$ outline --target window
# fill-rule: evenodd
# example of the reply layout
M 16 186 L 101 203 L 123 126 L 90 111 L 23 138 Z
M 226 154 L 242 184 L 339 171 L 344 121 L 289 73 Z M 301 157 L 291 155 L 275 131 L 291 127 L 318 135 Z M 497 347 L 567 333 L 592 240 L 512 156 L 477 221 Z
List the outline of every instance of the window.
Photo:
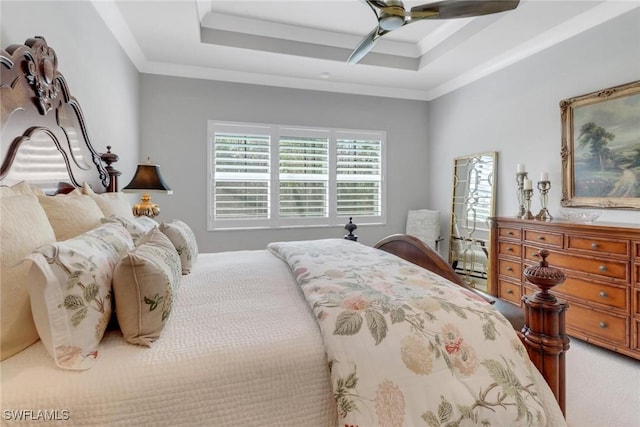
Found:
M 301 226 L 343 225 L 351 216 L 360 223 L 385 223 L 384 198 L 384 145 L 386 137 L 384 132 L 327 129 L 209 121 L 209 229 L 248 228 L 252 227 L 269 228 Z

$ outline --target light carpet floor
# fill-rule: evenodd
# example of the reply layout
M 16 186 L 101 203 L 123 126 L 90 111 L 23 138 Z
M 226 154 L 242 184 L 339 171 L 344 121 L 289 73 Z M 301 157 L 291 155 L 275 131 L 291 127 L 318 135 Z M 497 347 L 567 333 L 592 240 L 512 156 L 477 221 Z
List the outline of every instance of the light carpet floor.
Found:
M 566 354 L 566 417 L 569 427 L 640 427 L 640 361 L 600 348 L 571 337 L 570 349 Z

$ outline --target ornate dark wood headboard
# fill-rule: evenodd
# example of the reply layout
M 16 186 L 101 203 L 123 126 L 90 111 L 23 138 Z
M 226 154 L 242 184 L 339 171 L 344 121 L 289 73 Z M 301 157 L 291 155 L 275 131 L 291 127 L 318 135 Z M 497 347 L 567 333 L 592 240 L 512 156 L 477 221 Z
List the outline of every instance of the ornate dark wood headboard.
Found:
M 1 117 L 1 155 L 0 178 L 2 184 L 9 185 L 22 181 L 50 190 L 55 190 L 60 182 L 69 182 L 75 186 L 81 186 L 83 182 L 95 182 L 97 176 L 105 188 L 109 186 L 109 176 L 101 161 L 100 154 L 93 148 L 88 135 L 85 119 L 79 104 L 71 94 L 65 78 L 58 69 L 58 60 L 55 52 L 41 36 L 26 40 L 25 45 L 12 45 L 0 52 L 0 97 L 2 101 Z

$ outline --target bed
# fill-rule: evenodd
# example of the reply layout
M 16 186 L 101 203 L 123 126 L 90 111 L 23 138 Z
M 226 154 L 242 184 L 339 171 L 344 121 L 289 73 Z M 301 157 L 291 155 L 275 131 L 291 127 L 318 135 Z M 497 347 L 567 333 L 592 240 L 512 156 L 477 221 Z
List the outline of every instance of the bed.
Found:
M 273 243 L 261 250 L 200 254 L 189 226 L 181 222 L 156 224 L 136 218 L 109 220 L 125 213 L 121 196 L 89 140 L 82 112 L 57 67 L 57 57 L 42 37 L 2 50 L 2 139 L 2 170 L 3 247 L 2 334 L 26 330 L 28 322 L 36 322 L 29 333 L 17 334 L 25 347 L 3 357 L 1 368 L 3 421 L 9 424 L 54 421 L 82 425 L 400 426 L 405 425 L 563 425 L 563 351 L 567 348 L 560 319 L 550 326 L 544 310 L 559 311 L 551 300 L 528 308 L 525 326 L 517 329 L 483 296 L 468 288 L 438 254 L 409 235 L 390 236 L 373 247 L 342 239 Z M 148 247 L 150 281 L 135 273 L 134 255 L 140 255 Z M 157 290 L 154 296 L 128 295 L 134 284 Z M 73 347 L 76 328 L 94 318 L 95 322 Z M 75 189 L 67 196 L 50 196 L 41 191 L 56 193 L 63 182 Z M 96 182 L 117 192 L 97 193 L 84 182 Z M 174 225 L 186 241 L 181 250 L 171 236 Z M 69 203 L 67 210 L 47 207 L 59 199 Z M 4 276 L 19 267 L 23 276 Z M 556 330 L 556 335 L 544 335 L 546 325 Z M 93 199 L 98 210 L 84 207 Z M 50 164 L 42 168 L 43 151 Z M 23 227 L 6 225 L 14 220 Z

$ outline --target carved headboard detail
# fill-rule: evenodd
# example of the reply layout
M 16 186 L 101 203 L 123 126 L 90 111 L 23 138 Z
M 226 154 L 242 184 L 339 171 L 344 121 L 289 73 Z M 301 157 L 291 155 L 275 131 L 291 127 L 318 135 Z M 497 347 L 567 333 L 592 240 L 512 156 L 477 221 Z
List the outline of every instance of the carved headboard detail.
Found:
M 64 76 L 59 72 L 56 54 L 43 37 L 34 37 L 27 40 L 24 45 L 12 45 L 0 52 L 0 95 L 2 106 L 0 119 L 1 131 L 1 152 L 0 181 L 8 185 L 23 181 L 48 189 L 55 189 L 59 182 L 69 182 L 80 187 L 84 181 L 95 181 L 97 175 L 104 188 L 109 185 L 109 177 L 101 161 L 100 155 L 93 147 L 89 138 L 84 117 L 79 104 L 71 94 Z

